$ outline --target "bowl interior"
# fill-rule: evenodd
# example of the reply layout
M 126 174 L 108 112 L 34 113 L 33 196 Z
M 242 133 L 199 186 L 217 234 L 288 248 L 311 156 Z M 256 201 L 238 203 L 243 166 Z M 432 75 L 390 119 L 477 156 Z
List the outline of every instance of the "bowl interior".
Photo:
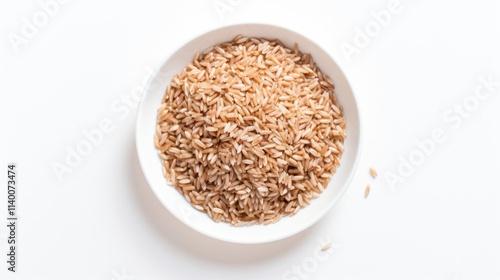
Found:
M 136 142 L 138 155 L 142 169 L 149 184 L 155 194 L 164 206 L 176 217 L 190 227 L 205 235 L 228 242 L 253 244 L 273 241 L 285 238 L 295 234 L 309 227 L 317 221 L 333 206 L 346 190 L 351 182 L 356 169 L 360 154 L 360 121 L 358 107 L 353 91 L 347 79 L 337 64 L 324 50 L 307 38 L 295 32 L 280 27 L 262 24 L 241 24 L 221 28 L 208 32 L 190 41 L 182 46 L 161 63 L 145 88 L 138 110 L 136 129 Z M 271 39 L 278 39 L 287 47 L 292 47 L 297 42 L 302 52 L 311 54 L 318 67 L 334 81 L 336 94 L 344 110 L 345 119 L 348 124 L 347 132 L 347 138 L 344 144 L 345 151 L 341 159 L 341 165 L 335 173 L 326 190 L 308 206 L 302 209 L 294 217 L 285 217 L 275 224 L 265 225 L 255 225 L 247 227 L 233 227 L 226 223 L 215 223 L 205 214 L 194 209 L 177 190 L 167 184 L 162 172 L 162 164 L 154 144 L 154 139 L 157 111 L 168 84 L 175 73 L 179 73 L 192 59 L 196 52 L 201 52 L 210 47 L 219 43 L 232 40 L 238 34 L 250 37 L 259 37 Z

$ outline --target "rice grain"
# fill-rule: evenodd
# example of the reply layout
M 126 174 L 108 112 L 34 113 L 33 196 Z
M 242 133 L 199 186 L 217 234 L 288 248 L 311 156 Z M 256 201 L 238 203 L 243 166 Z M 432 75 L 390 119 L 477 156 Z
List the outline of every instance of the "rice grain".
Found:
M 370 191 L 371 188 L 369 184 L 368 184 L 365 189 L 364 196 L 365 200 L 369 195 Z
M 325 251 L 331 248 L 332 247 L 332 243 L 330 242 L 322 246 L 321 251 Z
M 344 148 L 346 124 L 343 115 L 343 111 L 334 93 L 334 83 L 314 63 L 311 56 L 301 53 L 297 45 L 292 49 L 287 48 L 277 40 L 271 41 L 258 38 L 249 38 L 238 35 L 233 41 L 220 44 L 195 55 L 192 62 L 179 74 L 174 75 L 159 106 L 155 141 L 163 166 L 164 177 L 198 210 L 204 212 L 216 222 L 226 222 L 236 226 L 246 226 L 256 224 L 269 224 L 277 222 L 284 216 L 293 216 L 300 208 L 305 207 L 327 187 L 331 177 L 337 171 Z M 331 245 L 326 244 L 322 250 L 327 250 Z

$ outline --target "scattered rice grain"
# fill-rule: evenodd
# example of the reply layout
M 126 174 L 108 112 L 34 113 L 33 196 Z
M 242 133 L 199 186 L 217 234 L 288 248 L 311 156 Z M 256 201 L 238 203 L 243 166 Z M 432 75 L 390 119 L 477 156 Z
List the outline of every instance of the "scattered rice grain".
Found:
M 323 246 L 321 249 L 321 251 L 325 251 L 331 248 L 332 247 L 332 243 L 330 242 L 328 243 L 327 243 L 324 245 Z

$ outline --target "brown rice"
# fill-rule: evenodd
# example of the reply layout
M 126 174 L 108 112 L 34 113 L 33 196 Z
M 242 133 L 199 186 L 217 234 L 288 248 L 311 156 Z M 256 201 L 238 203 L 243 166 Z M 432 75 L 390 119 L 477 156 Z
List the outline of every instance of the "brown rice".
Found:
M 301 53 L 296 44 L 292 50 L 287 48 L 278 41 L 243 37 L 239 35 L 230 42 L 223 43 L 196 54 L 192 62 L 172 78 L 159 108 L 155 139 L 155 143 L 163 163 L 163 175 L 195 208 L 205 213 L 217 222 L 222 221 L 237 225 L 265 224 L 277 222 L 284 216 L 294 215 L 302 207 L 306 206 L 325 189 L 340 163 L 346 128 L 342 108 L 335 97 L 333 82 L 317 68 L 310 55 Z
M 368 184 L 365 189 L 364 196 L 365 199 L 368 197 L 370 192 L 371 186 Z

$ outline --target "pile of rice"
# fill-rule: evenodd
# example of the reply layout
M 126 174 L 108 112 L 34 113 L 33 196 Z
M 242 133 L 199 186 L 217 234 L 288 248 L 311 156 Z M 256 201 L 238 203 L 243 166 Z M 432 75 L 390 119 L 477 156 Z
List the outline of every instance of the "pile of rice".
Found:
M 158 112 L 155 142 L 163 163 L 163 173 L 167 180 L 198 210 L 206 213 L 216 222 L 222 221 L 235 225 L 267 224 L 279 221 L 281 217 L 295 214 L 323 192 L 340 163 L 344 143 L 346 126 L 342 109 L 335 96 L 333 82 L 316 67 L 310 55 L 301 53 L 296 44 L 293 50 L 287 48 L 279 41 L 243 37 L 239 35 L 230 42 L 223 43 L 196 54 L 192 62 L 179 74 L 175 75 L 167 89 Z

